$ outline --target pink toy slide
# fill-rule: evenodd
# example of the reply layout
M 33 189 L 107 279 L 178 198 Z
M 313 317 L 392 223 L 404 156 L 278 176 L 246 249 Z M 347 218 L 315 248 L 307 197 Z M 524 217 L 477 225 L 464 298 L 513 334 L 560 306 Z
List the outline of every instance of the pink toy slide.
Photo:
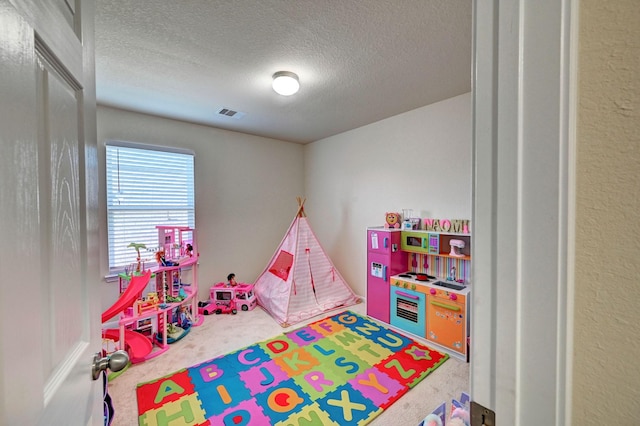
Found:
M 125 338 L 125 348 L 130 356 L 130 363 L 135 364 L 147 360 L 147 356 L 153 349 L 153 345 L 151 341 L 141 334 L 130 330 L 124 330 Z M 119 329 L 108 329 L 103 331 L 103 338 L 107 338 L 117 342 L 120 338 Z
M 151 275 L 151 271 L 147 270 L 143 275 L 136 275 L 131 278 L 129 285 L 115 303 L 102 314 L 102 323 L 106 322 L 129 307 L 133 306 L 133 303 L 140 297 L 141 293 L 149 282 Z
M 131 306 L 140 297 L 141 293 L 149 282 L 151 275 L 151 271 L 147 270 L 143 275 L 133 276 L 130 281 L 129 285 L 115 303 L 102 314 L 102 322 L 104 323 Z M 153 350 L 153 345 L 151 341 L 141 334 L 132 331 L 124 330 L 126 349 L 130 356 L 130 361 L 133 363 L 144 361 L 149 353 Z M 118 341 L 120 340 L 120 333 L 118 329 L 107 329 L 102 332 L 103 337 Z

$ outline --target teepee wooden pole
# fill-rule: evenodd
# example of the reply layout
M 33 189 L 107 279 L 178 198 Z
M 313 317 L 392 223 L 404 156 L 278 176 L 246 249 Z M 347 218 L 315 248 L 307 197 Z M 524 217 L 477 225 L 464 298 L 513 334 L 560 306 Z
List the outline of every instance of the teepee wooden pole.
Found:
M 304 211 L 304 204 L 306 200 L 306 198 L 304 199 L 300 197 L 296 197 L 299 207 L 296 216 L 299 217 L 306 217 L 306 213 Z

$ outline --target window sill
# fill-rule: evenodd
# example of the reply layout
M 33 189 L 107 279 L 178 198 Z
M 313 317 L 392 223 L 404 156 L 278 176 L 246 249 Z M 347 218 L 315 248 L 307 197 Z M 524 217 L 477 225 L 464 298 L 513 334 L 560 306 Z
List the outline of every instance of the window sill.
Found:
M 117 282 L 119 278 L 118 275 L 118 273 L 110 273 L 104 276 L 104 281 L 107 283 Z

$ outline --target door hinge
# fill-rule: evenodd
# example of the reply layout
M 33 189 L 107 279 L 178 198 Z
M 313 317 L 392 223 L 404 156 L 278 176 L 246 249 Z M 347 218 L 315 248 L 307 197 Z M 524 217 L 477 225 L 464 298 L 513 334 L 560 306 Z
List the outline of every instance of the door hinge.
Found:
M 471 402 L 471 421 L 470 426 L 495 426 L 495 414 L 492 410 L 488 409 L 472 400 Z

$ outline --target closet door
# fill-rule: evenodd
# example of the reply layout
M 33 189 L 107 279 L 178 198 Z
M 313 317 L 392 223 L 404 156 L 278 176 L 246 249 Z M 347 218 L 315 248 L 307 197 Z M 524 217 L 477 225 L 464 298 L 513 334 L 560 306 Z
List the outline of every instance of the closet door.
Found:
M 93 56 L 93 11 L 91 2 L 66 0 L 39 2 L 0 0 L 0 134 L 2 150 L 0 157 L 0 191 L 2 207 L 0 230 L 2 249 L 0 268 L 4 281 L 0 288 L 0 358 L 2 365 L 0 380 L 0 424 L 89 424 L 102 422 L 102 384 L 91 379 L 91 365 L 93 354 L 101 349 L 100 320 L 98 257 L 96 136 L 95 131 L 95 92 Z

